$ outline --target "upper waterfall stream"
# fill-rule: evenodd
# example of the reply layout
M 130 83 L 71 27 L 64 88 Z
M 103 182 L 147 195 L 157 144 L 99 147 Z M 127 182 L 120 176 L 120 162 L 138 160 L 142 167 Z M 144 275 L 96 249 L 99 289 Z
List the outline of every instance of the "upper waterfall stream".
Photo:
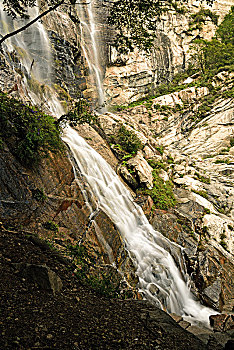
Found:
M 76 162 L 81 173 L 89 185 L 92 192 L 98 200 L 99 206 L 110 218 L 118 228 L 136 265 L 136 273 L 139 279 L 139 287 L 146 297 L 158 306 L 170 312 L 185 316 L 192 321 L 199 321 L 208 325 L 210 315 L 216 313 L 212 310 L 202 306 L 195 300 L 189 289 L 187 276 L 184 267 L 182 249 L 164 237 L 152 228 L 140 207 L 135 204 L 131 195 L 116 174 L 102 157 L 86 143 L 73 128 L 67 127 L 64 131 L 63 139 L 69 146 L 73 153 Z M 80 17 L 83 52 L 88 64 L 91 74 L 93 74 L 98 94 L 98 104 L 102 107 L 104 103 L 104 96 L 102 84 L 98 45 L 96 39 L 95 17 L 93 13 L 92 2 L 89 2 L 85 11 L 84 5 L 77 7 Z M 22 48 L 28 55 L 23 55 L 21 63 L 24 68 L 25 74 L 31 75 L 32 51 L 37 59 L 42 49 L 46 51 L 45 55 L 47 64 L 51 60 L 50 49 L 44 27 L 41 23 L 32 26 L 28 35 L 21 35 L 7 44 L 9 50 Z M 35 75 L 39 81 L 47 83 L 48 75 L 43 73 L 45 67 L 39 63 L 35 62 Z M 1 28 L 1 34 L 13 29 L 13 23 L 9 28 L 9 18 L 1 12 L 1 18 L 4 24 Z M 52 113 L 59 115 L 62 111 L 54 95 L 54 101 L 48 103 Z M 34 31 L 39 33 L 38 39 L 32 39 Z M 34 97 L 33 85 L 29 93 Z M 39 97 L 32 99 L 34 103 L 38 103 Z M 24 57 L 30 57 L 29 63 Z M 30 40 L 35 45 L 29 45 Z

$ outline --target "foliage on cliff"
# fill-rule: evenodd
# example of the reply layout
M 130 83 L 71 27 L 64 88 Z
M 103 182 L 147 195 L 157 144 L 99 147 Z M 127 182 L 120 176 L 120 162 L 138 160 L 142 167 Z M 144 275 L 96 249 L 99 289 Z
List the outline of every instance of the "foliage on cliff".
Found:
M 74 106 L 65 114 L 60 117 L 57 122 L 57 124 L 62 126 L 67 124 L 67 123 L 71 126 L 75 126 L 87 123 L 88 124 L 90 125 L 98 123 L 97 118 L 95 114 L 91 109 L 89 103 L 84 99 L 80 98 L 79 100 L 75 102 Z
M 155 208 L 166 210 L 170 208 L 175 206 L 176 202 L 173 192 L 173 185 L 171 181 L 164 181 L 159 175 L 159 171 L 160 170 L 156 169 L 153 172 L 153 177 L 154 179 L 153 184 L 153 188 L 151 189 L 144 189 L 138 190 L 139 195 L 140 194 L 146 194 L 150 196 L 153 200 Z
M 149 51 L 153 44 L 156 35 L 157 25 L 157 21 L 162 14 L 171 10 L 175 11 L 178 13 L 185 13 L 185 9 L 182 5 L 187 0 L 117 0 L 113 1 L 105 0 L 101 2 L 102 6 L 106 6 L 110 7 L 108 21 L 112 25 L 117 29 L 117 34 L 115 44 L 120 50 L 124 51 L 129 50 L 133 51 L 134 47 Z M 18 17 L 23 18 L 29 18 L 28 13 L 28 7 L 32 7 L 37 6 L 37 0 L 3 0 L 4 10 L 14 19 Z M 64 0 L 50 0 L 46 2 L 47 7 L 45 11 L 41 13 L 35 18 L 27 23 L 22 27 L 6 35 L 0 39 L 0 45 L 8 38 L 22 31 L 51 12 L 55 10 L 61 5 L 72 6 L 80 3 L 75 0 L 68 0 L 67 2 Z M 215 0 L 206 0 L 207 3 L 211 4 Z M 89 3 L 87 0 L 87 6 Z
M 64 147 L 60 136 L 61 129 L 56 125 L 54 118 L 41 112 L 37 107 L 28 106 L 21 102 L 13 98 L 9 98 L 7 94 L 0 92 L 0 139 L 5 142 L 11 151 L 18 159 L 22 163 L 27 166 L 30 166 L 39 162 L 43 158 L 47 156 L 50 151 L 53 152 L 61 151 Z
M 195 51 L 194 58 L 198 67 L 202 73 L 204 75 L 208 78 L 213 76 L 221 70 L 233 70 L 234 62 L 234 5 L 230 11 L 225 17 L 222 23 L 218 26 L 215 37 L 210 41 L 204 40 L 196 40 L 194 43 L 194 47 Z
M 158 21 L 163 14 L 169 11 L 173 11 L 182 14 L 186 12 L 186 8 L 182 5 L 187 3 L 186 1 L 166 0 L 149 0 L 145 1 L 139 0 L 118 0 L 114 2 L 110 11 L 109 22 L 110 24 L 115 26 L 117 30 L 117 34 L 115 44 L 119 51 L 124 52 L 128 50 L 132 51 L 137 47 L 141 50 L 150 51 L 157 34 Z M 212 0 L 205 1 L 211 4 Z

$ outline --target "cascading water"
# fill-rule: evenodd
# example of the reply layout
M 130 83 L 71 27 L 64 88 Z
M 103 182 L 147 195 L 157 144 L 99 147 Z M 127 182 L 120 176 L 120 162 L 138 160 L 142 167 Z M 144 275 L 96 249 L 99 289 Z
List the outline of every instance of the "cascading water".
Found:
M 64 141 L 70 146 L 81 173 L 87 181 L 94 195 L 99 201 L 99 207 L 108 215 L 118 228 L 136 264 L 137 269 L 136 272 L 139 278 L 139 286 L 146 298 L 150 300 L 158 306 L 167 310 L 183 316 L 193 322 L 199 321 L 208 325 L 209 315 L 214 314 L 213 310 L 202 306 L 195 300 L 184 280 L 184 277 L 176 265 L 174 260 L 169 252 L 175 250 L 180 253 L 180 248 L 161 235 L 152 228 L 140 207 L 135 204 L 129 192 L 122 183 L 118 177 L 104 159 L 85 142 L 83 138 L 79 136 L 75 130 L 67 127 L 64 137 Z M 180 259 L 180 267 L 183 268 L 183 263 Z
M 209 315 L 214 314 L 213 310 L 203 307 L 195 301 L 185 281 L 187 278 L 184 267 L 182 251 L 180 247 L 172 243 L 152 228 L 140 207 L 134 203 L 133 199 L 128 191 L 111 168 L 102 157 L 87 144 L 74 130 L 69 127 L 65 131 L 63 140 L 69 145 L 81 173 L 85 178 L 88 183 L 93 194 L 98 199 L 99 207 L 108 215 L 118 228 L 135 263 L 137 268 L 136 273 L 139 278 L 139 286 L 146 298 L 150 300 L 158 306 L 167 310 L 167 311 L 182 315 L 193 322 L 199 321 L 208 325 L 209 323 Z M 94 77 L 96 88 L 98 95 L 99 107 L 104 105 L 104 95 L 101 76 L 101 68 L 99 58 L 98 46 L 96 40 L 95 17 L 93 13 L 93 4 L 91 0 L 87 5 L 77 8 L 80 21 L 81 37 L 81 42 L 84 54 L 88 64 L 90 72 Z M 169 252 L 173 253 L 177 261 L 177 265 Z
M 102 83 L 102 72 L 100 60 L 100 56 L 99 47 L 97 44 L 98 32 L 96 28 L 95 21 L 95 16 L 93 12 L 93 1 L 86 0 L 81 4 L 76 5 L 77 14 L 79 18 L 80 22 L 81 40 L 81 46 L 86 60 L 89 68 L 90 76 L 92 80 L 92 86 L 96 91 L 96 96 L 97 102 L 95 108 L 99 113 L 103 113 L 105 109 L 105 101 Z
M 94 196 L 98 199 L 99 207 L 108 215 L 118 228 L 136 265 L 136 273 L 139 278 L 139 287 L 146 297 L 158 306 L 167 310 L 184 316 L 193 321 L 199 321 L 208 325 L 209 315 L 216 313 L 212 310 L 204 307 L 195 301 L 186 282 L 186 276 L 180 247 L 174 244 L 153 229 L 147 220 L 141 208 L 135 204 L 131 195 L 104 159 L 85 142 L 72 128 L 68 127 L 64 132 L 64 141 L 70 146 L 79 169 L 89 185 Z M 92 10 L 92 3 L 88 3 L 86 16 L 84 9 L 79 9 L 82 34 L 87 30 L 82 40 L 84 53 L 91 71 L 96 76 L 95 81 L 99 98 L 99 104 L 102 105 L 104 101 L 104 95 L 101 82 L 101 73 L 96 42 L 94 17 Z M 25 41 L 25 35 L 17 39 L 11 40 L 8 46 L 12 45 L 13 49 L 21 48 L 32 58 L 32 53 Z M 50 57 L 50 47 L 42 41 L 47 35 L 39 35 L 40 39 L 35 49 L 40 49 L 40 45 L 45 48 L 47 57 Z M 62 114 L 55 97 L 53 103 L 49 106 L 53 114 Z M 4 24 L 1 28 L 2 35 L 6 32 L 6 26 L 10 23 L 8 18 L 1 12 L 1 18 Z M 20 63 L 25 66 L 26 74 L 31 74 L 32 68 L 23 57 Z M 91 48 L 84 42 L 86 35 L 89 35 Z M 38 67 L 38 80 L 43 79 L 43 74 Z M 35 28 L 42 33 L 46 33 L 42 25 Z M 33 33 L 34 26 L 30 29 Z M 31 89 L 30 94 L 35 94 Z M 172 255 L 176 258 L 174 261 Z
M 5 52 L 5 56 L 11 65 L 14 71 L 20 71 L 20 74 L 14 74 L 19 77 L 16 82 L 23 98 L 28 100 L 32 103 L 36 104 L 40 106 L 43 105 L 44 109 L 49 111 L 55 115 L 58 115 L 64 113 L 63 109 L 56 96 L 51 86 L 51 75 L 52 71 L 51 66 L 51 62 L 52 58 L 49 37 L 43 25 L 40 21 L 38 21 L 23 31 L 7 39 L 3 45 L 3 52 Z M 39 13 L 39 7 L 38 5 L 32 8 L 28 8 L 29 19 L 14 20 L 3 11 L 3 1 L 0 0 L 0 32 L 2 36 L 23 26 L 29 21 L 37 17 Z M 16 54 L 20 59 L 12 63 L 12 59 Z M 10 60 L 8 53 L 10 53 Z

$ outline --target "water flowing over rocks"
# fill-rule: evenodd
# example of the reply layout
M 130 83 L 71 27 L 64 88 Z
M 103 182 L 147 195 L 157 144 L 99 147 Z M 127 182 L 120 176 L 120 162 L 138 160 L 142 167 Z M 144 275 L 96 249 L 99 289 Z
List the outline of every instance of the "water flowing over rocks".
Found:
M 161 159 L 167 159 L 168 155 L 173 156 L 173 169 L 171 166 L 167 169 L 169 177 L 173 176 L 173 182 L 177 185 L 174 190 L 177 200 L 176 210 L 165 213 L 156 210 L 149 214 L 150 221 L 154 227 L 169 238 L 185 247 L 185 251 L 188 259 L 188 269 L 193 271 L 192 276 L 195 291 L 207 303 L 214 308 L 232 311 L 233 305 L 233 294 L 229 287 L 233 274 L 233 256 L 228 252 L 233 252 L 233 204 L 234 200 L 232 182 L 232 148 L 228 147 L 228 155 L 218 155 L 219 151 L 230 145 L 230 139 L 232 135 L 233 107 L 231 100 L 219 101 L 204 120 L 189 130 L 189 119 L 186 115 L 188 132 L 181 130 L 181 118 L 185 117 L 178 112 L 171 113 L 168 121 L 161 120 L 158 112 L 151 109 L 151 117 L 148 116 L 148 110 L 143 106 L 135 107 L 120 113 L 118 118 L 122 118 L 122 123 L 127 121 L 139 132 L 148 137 L 148 142 L 150 146 L 150 152 L 144 154 L 146 158 L 159 157 L 155 148 L 157 144 L 165 147 L 164 153 Z M 187 98 L 193 90 L 192 100 L 198 102 L 207 93 L 207 89 L 199 88 L 198 96 L 193 89 L 189 88 L 179 93 L 175 93 L 153 100 L 152 107 L 160 103 L 167 106 L 174 105 Z M 228 164 L 214 161 L 221 158 L 230 160 Z M 152 120 L 157 120 L 156 129 L 152 127 Z M 206 124 L 209 129 L 209 135 L 204 129 Z M 123 173 L 123 178 L 131 183 Z M 102 131 L 108 130 L 102 126 Z M 223 169 L 230 169 L 228 172 Z
M 209 94 L 208 87 L 189 87 L 180 91 L 153 99 L 151 106 L 141 105 L 116 114 L 108 113 L 99 115 L 95 130 L 86 124 L 78 128 L 89 143 L 98 150 L 134 191 L 140 185 L 149 189 L 153 187 L 153 169 L 147 161 L 152 160 L 167 164 L 166 170 L 162 169 L 159 174 L 165 183 L 171 179 L 175 186 L 174 191 L 177 201 L 176 208 L 168 210 L 155 209 L 151 196 L 137 197 L 135 202 L 141 205 L 153 227 L 174 242 L 182 245 L 188 272 L 191 276 L 191 290 L 202 302 L 218 311 L 233 312 L 233 291 L 230 287 L 233 283 L 233 204 L 234 200 L 233 183 L 233 149 L 230 142 L 233 132 L 233 100 L 220 98 L 206 117 L 196 124 L 191 117 L 196 111 L 201 99 Z M 136 268 L 126 248 L 126 243 L 121 236 L 116 224 L 99 207 L 99 201 L 77 170 L 73 159 L 73 168 L 68 157 L 52 155 L 41 164 L 37 170 L 22 168 L 4 144 L 0 157 L 0 218 L 5 224 L 17 226 L 22 225 L 23 229 L 36 232 L 43 237 L 50 235 L 45 225 L 52 219 L 63 239 L 57 239 L 57 247 L 64 251 L 64 239 L 73 244 L 82 241 L 92 245 L 98 253 L 96 257 L 103 270 L 115 271 L 117 284 L 124 278 L 134 287 L 137 283 Z M 81 40 L 76 10 L 69 14 L 62 8 L 43 20 L 52 46 L 53 63 L 50 77 L 56 94 L 49 89 L 45 92 L 39 78 L 28 86 L 22 79 L 22 75 L 27 73 L 14 52 L 8 56 L 1 54 L 1 88 L 26 101 L 39 101 L 29 92 L 37 87 L 39 91 L 40 101 L 45 110 L 50 110 L 50 99 L 55 96 L 66 110 L 72 99 L 83 95 L 88 98 L 95 94 L 84 52 L 80 48 Z M 107 39 L 110 54 L 108 63 L 104 60 L 100 68 L 102 79 L 105 73 L 104 85 L 107 102 L 113 105 L 129 103 L 145 95 L 159 83 L 170 81 L 174 73 L 186 65 L 189 43 L 200 34 L 194 31 L 189 39 L 184 30 L 188 27 L 188 16 L 169 14 L 160 25 L 158 38 L 151 57 L 135 51 L 133 55 L 120 57 L 111 46 L 111 40 Z M 121 152 L 109 146 L 112 137 L 116 137 L 122 124 L 136 136 L 143 146 L 125 165 L 121 164 Z M 146 327 L 158 334 L 166 332 L 173 336 L 181 331 L 173 323 L 172 330 L 168 332 L 168 319 L 163 320 L 159 328 L 157 324 L 163 313 L 147 309 L 142 315 Z M 208 330 L 202 330 L 180 319 L 179 325 L 199 337 L 204 343 L 197 342 L 194 349 L 204 346 L 212 347 L 212 333 Z M 213 86 L 232 86 L 233 76 L 221 71 L 214 79 Z M 218 349 L 224 347 L 231 335 L 218 334 L 214 341 Z M 203 30 L 202 36 L 209 39 L 216 28 L 209 20 Z M 180 250 L 172 245 L 169 249 L 175 260 L 180 264 Z M 152 282 L 148 289 L 151 295 L 161 294 L 159 288 Z M 44 192 L 47 198 L 40 203 L 34 194 L 39 190 Z M 231 4 L 222 2 L 223 9 L 215 8 L 223 16 L 228 10 Z M 165 106 L 172 111 L 166 116 L 160 108 Z M 185 113 L 180 113 L 185 104 L 190 105 Z M 158 266 L 154 265 L 154 275 L 158 274 Z M 54 290 L 59 291 L 61 286 L 59 281 Z M 26 266 L 26 270 L 39 267 L 33 266 Z M 140 297 L 133 290 L 132 297 Z M 51 271 L 45 268 L 50 275 L 55 277 Z M 198 6 L 189 2 L 190 7 Z M 224 148 L 229 151 L 221 153 Z M 119 276 L 115 267 L 121 272 Z

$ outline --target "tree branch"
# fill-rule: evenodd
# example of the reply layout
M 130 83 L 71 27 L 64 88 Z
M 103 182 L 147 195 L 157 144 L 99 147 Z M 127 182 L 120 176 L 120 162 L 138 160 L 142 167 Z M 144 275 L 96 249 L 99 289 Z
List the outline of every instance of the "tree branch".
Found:
M 50 8 L 39 15 L 31 21 L 27 23 L 27 24 L 20 28 L 7 34 L 0 39 L 0 47 L 4 41 L 13 36 L 23 31 L 36 22 L 40 19 L 45 16 L 52 11 L 53 11 L 65 2 L 65 0 L 63 0 L 61 1 L 55 5 L 50 7 Z

